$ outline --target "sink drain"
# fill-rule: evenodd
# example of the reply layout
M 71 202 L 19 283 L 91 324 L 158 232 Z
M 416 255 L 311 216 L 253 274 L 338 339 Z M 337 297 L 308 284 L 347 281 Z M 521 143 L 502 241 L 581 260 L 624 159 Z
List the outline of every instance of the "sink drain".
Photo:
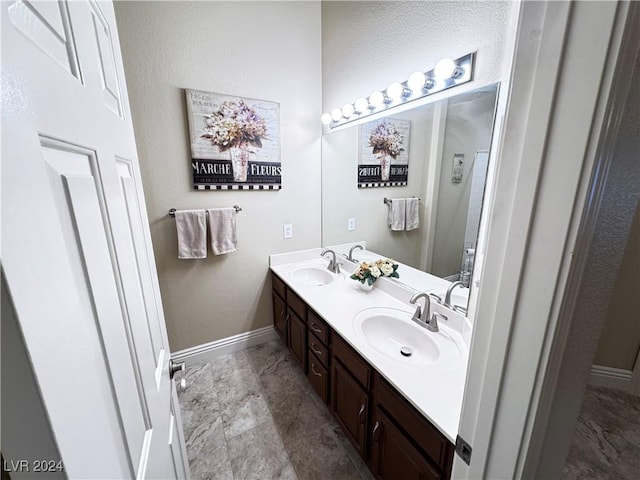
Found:
M 411 348 L 404 346 L 400 349 L 401 356 L 402 355 L 406 357 L 410 357 L 412 355 L 412 351 Z

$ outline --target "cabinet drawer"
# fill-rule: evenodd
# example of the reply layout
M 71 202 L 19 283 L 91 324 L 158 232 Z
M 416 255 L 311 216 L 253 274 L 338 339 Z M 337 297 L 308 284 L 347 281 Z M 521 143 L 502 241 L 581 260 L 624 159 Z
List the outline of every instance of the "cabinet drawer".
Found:
M 309 326 L 308 339 L 308 344 L 309 352 L 314 354 L 318 360 L 324 367 L 328 367 L 328 353 L 327 349 L 320 341 L 312 332 Z
M 334 359 L 338 359 L 349 372 L 366 390 L 370 390 L 371 373 L 371 369 L 368 363 L 338 335 L 334 333 L 332 337 L 332 355 Z
M 278 293 L 283 300 L 286 300 L 286 288 L 284 282 L 275 274 L 273 272 L 271 276 L 272 280 L 272 289 L 277 293 Z
M 313 387 L 325 404 L 328 404 L 329 382 L 329 377 L 327 369 L 322 365 L 314 355 L 310 353 L 309 356 L 309 368 L 307 376 L 309 381 Z
M 308 326 L 310 331 L 327 347 L 329 343 L 329 329 L 325 322 L 318 317 L 313 311 L 309 310 L 308 315 Z
M 421 414 L 411 405 L 385 380 L 377 374 L 375 379 L 374 392 L 375 401 L 406 433 L 408 437 L 412 439 L 417 447 L 423 451 L 430 459 L 437 466 L 444 472 L 449 472 L 453 461 L 454 446 Z
M 299 317 L 302 321 L 306 323 L 306 305 L 304 301 L 295 293 L 291 290 L 287 290 L 287 303 L 290 309 L 292 309 Z

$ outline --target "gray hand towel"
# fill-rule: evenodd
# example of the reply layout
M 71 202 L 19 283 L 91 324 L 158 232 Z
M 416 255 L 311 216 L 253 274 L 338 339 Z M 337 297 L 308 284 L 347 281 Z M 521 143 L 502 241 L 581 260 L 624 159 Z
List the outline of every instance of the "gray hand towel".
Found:
M 206 214 L 205 210 L 179 210 L 175 212 L 175 220 L 177 232 L 178 244 L 178 259 L 199 259 L 206 258 L 207 254 L 206 243 Z
M 406 231 L 410 231 L 419 228 L 419 199 L 414 197 L 412 198 L 406 198 L 406 210 L 405 227 Z
M 237 240 L 236 219 L 236 210 L 232 207 L 227 208 L 216 208 L 207 210 L 209 217 L 209 228 L 211 240 L 211 247 L 214 254 L 219 255 L 234 252 L 238 250 Z
M 392 199 L 390 205 L 389 203 L 388 224 L 389 228 L 393 231 L 401 231 L 405 230 L 406 202 L 404 198 L 396 198 Z

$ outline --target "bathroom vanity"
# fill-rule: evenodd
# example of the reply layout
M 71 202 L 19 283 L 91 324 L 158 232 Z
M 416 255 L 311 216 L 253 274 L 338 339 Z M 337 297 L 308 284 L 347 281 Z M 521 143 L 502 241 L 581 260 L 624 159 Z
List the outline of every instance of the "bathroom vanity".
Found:
M 327 260 L 319 258 L 320 249 L 271 256 L 274 327 L 293 354 L 311 384 L 377 479 L 409 478 L 441 479 L 450 477 L 462 397 L 468 350 L 464 338 L 470 338 L 470 328 L 463 317 L 457 317 L 455 313 L 444 310 L 454 327 L 442 324 L 440 334 L 416 331 L 412 346 L 415 352 L 407 357 L 395 357 L 366 336 L 369 332 L 359 318 L 371 312 L 388 312 L 399 317 L 410 316 L 414 306 L 408 303 L 412 290 L 385 279 L 380 279 L 372 292 L 361 291 L 356 282 L 347 278 L 354 266 L 343 258 L 343 273 L 335 274 L 326 271 Z M 433 342 L 426 335 L 434 335 L 436 341 L 432 356 L 418 341 L 427 346 Z

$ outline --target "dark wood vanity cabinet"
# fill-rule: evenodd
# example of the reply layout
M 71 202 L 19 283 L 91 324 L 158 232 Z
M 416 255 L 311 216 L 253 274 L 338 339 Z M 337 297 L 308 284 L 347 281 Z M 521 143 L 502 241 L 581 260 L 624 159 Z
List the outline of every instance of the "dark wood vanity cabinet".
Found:
M 384 480 L 407 479 L 425 480 L 450 478 L 455 446 L 443 435 L 339 335 L 334 331 L 294 292 L 276 275 L 272 273 L 274 326 L 304 370 L 310 383 L 321 398 L 327 405 L 346 435 L 358 451 L 376 478 Z

